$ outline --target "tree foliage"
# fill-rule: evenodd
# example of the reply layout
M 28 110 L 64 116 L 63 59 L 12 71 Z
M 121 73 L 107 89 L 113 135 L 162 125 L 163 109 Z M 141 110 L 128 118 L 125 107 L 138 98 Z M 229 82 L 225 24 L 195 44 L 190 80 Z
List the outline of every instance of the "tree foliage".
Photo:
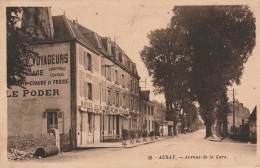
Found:
M 212 132 L 211 128 L 215 122 L 216 118 L 220 116 L 226 106 L 225 94 L 226 88 L 234 83 L 239 84 L 243 71 L 243 65 L 251 54 L 255 45 L 255 19 L 248 6 L 188 6 L 182 7 L 178 6 L 173 9 L 174 14 L 168 28 L 155 30 L 147 34 L 151 45 L 145 46 L 141 53 L 141 57 L 147 68 L 150 76 L 152 76 L 154 85 L 157 91 L 165 94 L 167 110 L 174 120 L 176 120 L 176 113 L 174 109 L 182 108 L 187 104 L 191 103 L 195 100 L 199 102 L 200 108 L 199 112 L 206 126 L 206 136 L 211 136 Z
M 190 52 L 189 54 L 192 64 L 191 68 L 192 70 L 190 81 L 192 81 L 191 89 L 199 103 L 201 108 L 200 113 L 207 127 L 207 136 L 211 135 L 210 127 L 214 124 L 216 117 L 216 107 L 220 96 L 227 86 L 234 84 L 232 83 L 240 84 L 240 80 L 243 70 L 243 65 L 251 54 L 255 45 L 255 19 L 252 13 L 247 6 L 206 6 L 202 7 L 198 6 L 194 7 L 176 7 L 173 9 L 174 15 L 171 20 L 171 27 L 174 28 L 178 27 L 183 30 L 187 37 L 187 44 L 190 48 Z
M 20 25 L 21 25 L 21 16 L 23 8 L 13 7 L 9 7 L 6 9 L 7 23 L 7 86 L 8 88 L 12 88 L 12 86 L 18 86 L 23 87 L 23 84 L 26 80 L 26 76 L 31 74 L 31 66 L 29 62 L 30 58 L 38 54 L 32 50 L 28 42 L 30 38 L 30 37 L 24 30 Z
M 152 31 L 147 35 L 150 40 L 150 45 L 144 47 L 140 54 L 142 59 L 148 70 L 149 74 L 153 79 L 153 83 L 158 93 L 164 93 L 166 99 L 167 115 L 167 119 L 174 121 L 174 134 L 176 134 L 177 117 L 178 109 L 185 100 L 192 97 L 188 85 L 188 78 L 190 70 L 190 60 L 187 55 L 185 34 L 181 33 L 181 29 L 177 28 L 167 28 L 165 29 L 159 29 Z

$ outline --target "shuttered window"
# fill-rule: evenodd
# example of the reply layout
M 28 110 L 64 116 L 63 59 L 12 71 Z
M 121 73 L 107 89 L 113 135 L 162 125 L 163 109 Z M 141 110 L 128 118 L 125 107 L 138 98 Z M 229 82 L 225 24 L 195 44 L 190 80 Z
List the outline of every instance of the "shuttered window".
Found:
M 91 83 L 85 82 L 84 85 L 84 94 L 86 99 L 92 100 L 92 84 Z
M 123 73 L 122 76 L 122 87 L 125 87 L 125 77 Z
M 108 89 L 107 91 L 108 95 L 106 96 L 108 96 L 107 100 L 107 104 L 110 105 L 112 105 L 112 100 L 111 93 L 111 89 Z
M 92 59 L 91 54 L 85 52 L 84 57 L 84 66 L 86 70 L 92 71 Z
M 118 108 L 119 106 L 119 92 L 116 91 L 115 96 L 116 102 L 115 100 L 115 104 Z

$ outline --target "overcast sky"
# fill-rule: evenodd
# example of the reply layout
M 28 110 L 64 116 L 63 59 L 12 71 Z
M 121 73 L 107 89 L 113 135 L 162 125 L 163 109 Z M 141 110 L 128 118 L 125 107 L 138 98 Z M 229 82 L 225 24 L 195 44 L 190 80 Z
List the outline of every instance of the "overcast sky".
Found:
M 138 3 L 119 1 L 105 2 L 107 1 L 87 1 L 83 3 L 82 2 L 68 3 L 61 3 L 55 6 L 52 6 L 52 15 L 61 15 L 65 10 L 65 15 L 70 19 L 77 19 L 80 24 L 96 32 L 101 36 L 105 37 L 109 37 L 116 42 L 137 65 L 137 69 L 142 82 L 147 79 L 146 88 L 142 88 L 144 90 L 151 90 L 151 99 L 159 101 L 159 102 L 164 101 L 164 95 L 154 95 L 152 83 L 146 68 L 141 60 L 139 52 L 143 49 L 143 47 L 149 43 L 147 35 L 150 31 L 159 28 L 165 28 L 168 23 L 169 23 L 172 16 L 172 8 L 175 6 L 169 1 L 160 1 L 160 4 L 156 3 L 146 3 L 147 1 L 143 3 Z M 246 64 L 240 87 L 235 87 L 236 91 L 235 98 L 244 104 L 251 112 L 256 104 L 256 65 L 256 55 L 254 50 L 253 56 L 251 56 Z M 256 11 L 257 7 L 251 6 L 253 11 Z M 144 83 L 139 83 L 144 87 Z

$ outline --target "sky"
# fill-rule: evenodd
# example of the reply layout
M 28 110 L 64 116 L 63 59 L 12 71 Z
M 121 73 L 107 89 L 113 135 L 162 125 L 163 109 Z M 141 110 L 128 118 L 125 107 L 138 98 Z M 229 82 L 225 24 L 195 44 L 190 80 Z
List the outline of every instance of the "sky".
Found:
M 66 15 L 69 19 L 73 20 L 77 19 L 80 24 L 94 31 L 103 37 L 109 37 L 116 42 L 137 65 L 138 74 L 141 77 L 140 84 L 142 90 L 151 90 L 150 96 L 151 100 L 156 100 L 160 102 L 164 102 L 164 95 L 156 95 L 152 92 L 154 90 L 151 77 L 149 77 L 148 72 L 140 57 L 140 52 L 145 45 L 149 45 L 149 41 L 146 34 L 155 29 L 161 28 L 165 28 L 173 15 L 172 10 L 174 6 L 171 1 L 161 1 L 159 4 L 154 1 L 139 1 L 137 4 L 137 1 L 112 1 L 108 2 L 104 1 L 87 1 L 83 3 L 79 1 L 75 1 L 75 3 L 64 3 L 51 6 L 53 16 L 58 15 L 62 15 L 64 11 Z M 233 86 L 235 89 L 235 99 L 237 99 L 252 112 L 253 108 L 257 103 L 256 90 L 257 86 L 256 77 L 260 74 L 256 70 L 256 62 L 258 61 L 256 57 L 256 46 L 253 55 L 249 58 L 244 70 L 240 86 Z M 255 5 L 250 6 L 253 11 L 258 10 Z M 147 83 L 145 88 L 144 82 L 146 78 Z

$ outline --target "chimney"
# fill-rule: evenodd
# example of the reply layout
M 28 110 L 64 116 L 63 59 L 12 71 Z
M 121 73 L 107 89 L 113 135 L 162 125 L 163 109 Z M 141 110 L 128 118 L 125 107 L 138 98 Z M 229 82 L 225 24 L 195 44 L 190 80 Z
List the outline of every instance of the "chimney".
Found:
M 25 31 L 29 33 L 33 39 L 34 40 L 53 40 L 54 36 L 53 20 L 52 19 L 51 8 L 49 7 L 25 7 L 21 9 L 23 9 L 22 22 L 22 23 L 21 27 L 25 29 Z

